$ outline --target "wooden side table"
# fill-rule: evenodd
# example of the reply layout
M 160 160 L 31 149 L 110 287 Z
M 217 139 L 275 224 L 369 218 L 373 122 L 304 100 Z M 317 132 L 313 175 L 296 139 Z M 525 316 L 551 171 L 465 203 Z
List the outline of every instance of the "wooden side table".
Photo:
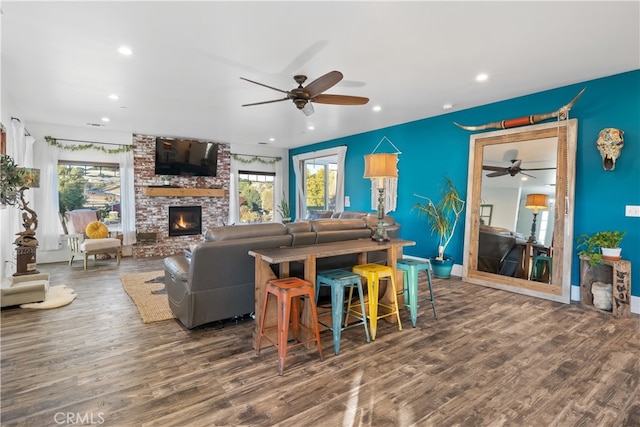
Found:
M 599 311 L 603 311 L 593 306 L 593 295 L 591 291 L 591 287 L 592 283 L 598 281 L 612 284 L 612 312 L 613 317 L 630 317 L 631 281 L 631 265 L 630 261 L 624 260 L 611 261 L 605 260 L 600 264 L 596 266 L 590 266 L 588 258 L 580 257 L 580 276 L 581 304 L 595 309 Z

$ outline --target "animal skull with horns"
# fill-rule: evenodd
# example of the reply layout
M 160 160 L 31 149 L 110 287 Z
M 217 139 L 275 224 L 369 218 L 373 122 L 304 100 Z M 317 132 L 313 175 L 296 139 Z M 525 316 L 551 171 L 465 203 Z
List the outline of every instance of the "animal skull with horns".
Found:
M 615 169 L 615 164 L 617 159 L 621 154 L 621 150 L 624 145 L 623 131 L 615 128 L 606 128 L 601 130 L 597 139 L 596 144 L 597 148 L 601 155 L 603 162 L 603 168 L 607 171 L 611 171 Z

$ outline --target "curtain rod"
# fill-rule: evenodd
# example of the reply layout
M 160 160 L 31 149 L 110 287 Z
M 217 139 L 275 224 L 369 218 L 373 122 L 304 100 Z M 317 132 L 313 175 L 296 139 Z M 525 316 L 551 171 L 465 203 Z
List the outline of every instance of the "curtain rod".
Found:
M 28 131 L 25 126 L 24 129 L 24 134 L 27 136 L 32 136 Z M 11 119 L 11 120 L 15 120 L 21 123 L 22 123 L 20 119 L 12 116 Z
M 84 140 L 67 139 L 63 138 L 59 138 L 51 137 L 57 141 L 76 142 L 83 143 L 100 144 L 109 145 L 124 146 L 128 146 L 132 144 L 124 144 L 105 142 L 100 142 Z

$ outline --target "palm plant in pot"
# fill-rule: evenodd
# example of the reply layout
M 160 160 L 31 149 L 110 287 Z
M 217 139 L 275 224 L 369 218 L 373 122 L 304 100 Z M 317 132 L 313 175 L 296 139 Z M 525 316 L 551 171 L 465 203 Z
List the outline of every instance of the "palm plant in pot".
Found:
M 413 208 L 417 210 L 419 215 L 426 216 L 432 234 L 438 234 L 438 255 L 430 259 L 433 267 L 434 275 L 440 278 L 449 278 L 453 264 L 453 259 L 445 254 L 446 249 L 455 233 L 459 221 L 465 206 L 465 201 L 460 195 L 452 180 L 446 176 L 441 192 L 439 201 L 434 202 L 431 198 L 415 194 L 415 196 L 426 200 L 422 203 L 416 203 Z
M 591 234 L 582 234 L 577 238 L 578 248 L 581 248 L 578 254 L 582 257 L 589 260 L 590 265 L 594 266 L 600 264 L 604 260 L 616 260 L 621 259 L 621 249 L 619 246 L 627 231 L 612 230 L 614 231 L 602 231 Z

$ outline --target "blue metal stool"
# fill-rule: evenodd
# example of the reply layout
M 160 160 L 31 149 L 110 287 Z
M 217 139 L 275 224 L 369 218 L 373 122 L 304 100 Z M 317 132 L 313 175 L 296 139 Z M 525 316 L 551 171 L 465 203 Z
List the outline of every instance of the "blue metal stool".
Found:
M 544 255 L 538 255 L 533 258 L 533 262 L 531 276 L 531 280 L 541 282 L 545 279 L 547 283 L 550 283 L 552 279 L 552 258 L 548 256 Z
M 430 295 L 430 302 L 432 306 L 434 314 L 434 319 L 438 320 L 435 305 L 435 300 L 432 287 L 432 268 L 429 260 L 422 261 L 411 259 L 401 259 L 397 261 L 397 268 L 403 271 L 404 291 L 404 306 L 409 308 L 413 327 L 416 327 L 418 303 L 417 305 L 418 287 L 418 274 L 420 270 L 425 270 L 427 274 L 428 283 Z
M 316 302 L 318 299 L 319 291 L 322 286 L 327 286 L 331 287 L 332 302 L 332 325 L 330 326 L 319 321 L 317 322 L 332 330 L 335 355 L 339 353 L 340 346 L 341 332 L 346 329 L 356 326 L 363 325 L 365 330 L 366 341 L 370 342 L 369 330 L 367 325 L 365 312 L 364 301 L 361 279 L 359 275 L 349 271 L 338 269 L 319 272 L 316 281 Z M 357 288 L 361 309 L 361 313 L 351 309 L 351 302 L 354 288 Z M 349 288 L 348 306 L 345 310 L 344 296 L 346 288 Z M 348 326 L 348 319 L 350 315 L 360 320 Z M 318 318 L 329 314 L 329 312 L 318 314 Z M 343 324 L 343 313 L 344 315 L 344 327 Z

